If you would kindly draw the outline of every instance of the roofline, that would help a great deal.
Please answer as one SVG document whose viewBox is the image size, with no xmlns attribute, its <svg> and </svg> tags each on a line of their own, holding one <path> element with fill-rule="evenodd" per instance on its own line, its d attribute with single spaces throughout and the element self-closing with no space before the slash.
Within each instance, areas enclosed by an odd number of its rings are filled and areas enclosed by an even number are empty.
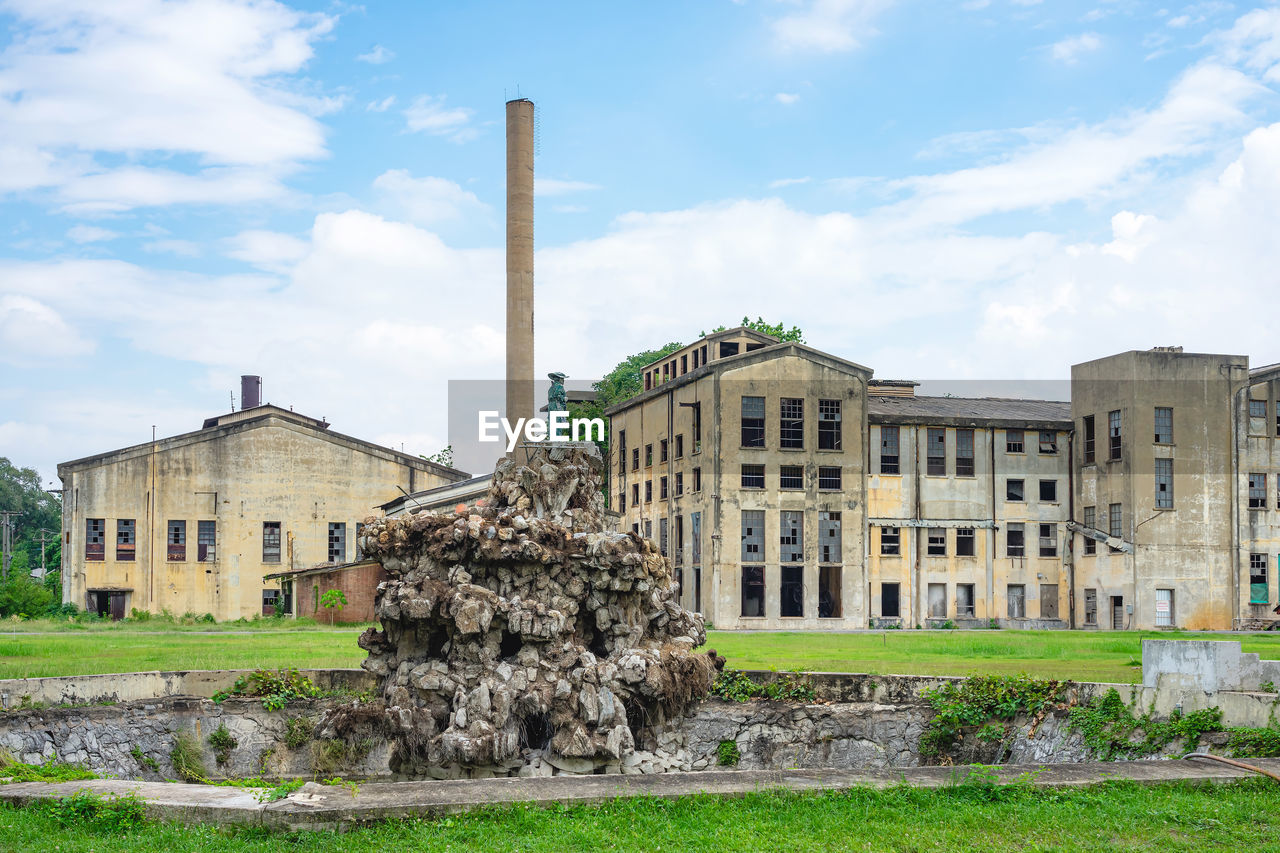
<svg viewBox="0 0 1280 853">
<path fill-rule="evenodd" d="M 306 574 L 342 571 L 373 565 L 380 565 L 380 561 L 372 558 L 367 558 L 360 560 L 344 563 L 306 567 L 306 568 L 294 569 L 263 575 L 263 579 L 267 580 L 301 576 Z"/>
<path fill-rule="evenodd" d="M 1264 365 L 1250 370 L 1249 375 L 1251 382 L 1266 381 L 1271 378 L 1276 378 L 1280 377 L 1280 363 Z"/>
<path fill-rule="evenodd" d="M 429 500 L 434 493 L 441 493 L 447 490 L 464 490 L 470 485 L 479 486 L 486 481 L 492 481 L 493 474 L 484 474 L 429 489 L 416 491 L 408 495 L 401 495 L 377 506 L 385 512 L 390 508 L 397 507 L 407 501 L 411 500 L 418 501 Z M 486 491 L 489 485 L 484 485 Z"/>
<path fill-rule="evenodd" d="M 1075 427 L 1072 420 L 968 416 L 874 414 L 868 413 L 868 423 L 874 425 L 912 425 L 966 427 L 999 427 L 1071 431 Z"/>
<path fill-rule="evenodd" d="M 1129 350 L 1073 364 L 1072 368 L 1089 365 L 1129 355 L 1148 356 L 1190 357 L 1228 359 L 1242 359 L 1247 362 L 1249 356 L 1238 354 L 1196 352 L 1172 352 L 1165 350 L 1149 350 Z"/>
<path fill-rule="evenodd" d="M 733 334 L 746 333 L 764 341 L 775 343 L 779 342 L 779 338 L 746 326 L 739 326 L 733 328 L 701 335 L 689 344 L 683 344 L 672 353 L 656 358 L 640 367 L 642 371 L 651 366 L 662 362 L 670 358 L 674 352 L 696 345 L 703 341 L 707 341 Z"/>
</svg>

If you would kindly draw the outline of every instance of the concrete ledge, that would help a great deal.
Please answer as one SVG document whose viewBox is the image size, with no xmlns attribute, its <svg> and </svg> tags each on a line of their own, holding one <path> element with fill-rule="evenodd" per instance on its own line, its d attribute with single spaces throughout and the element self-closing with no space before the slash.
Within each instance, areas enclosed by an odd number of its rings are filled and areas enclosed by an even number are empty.
<svg viewBox="0 0 1280 853">
<path fill-rule="evenodd" d="M 464 812 L 502 804 L 589 804 L 636 796 L 675 798 L 699 794 L 738 796 L 766 790 L 817 791 L 864 787 L 884 788 L 903 783 L 922 788 L 938 788 L 963 782 L 971 770 L 969 766 L 870 771 L 818 770 L 774 771 L 715 771 L 629 776 L 571 776 L 363 784 L 354 798 L 348 789 L 310 783 L 284 800 L 266 804 L 256 801 L 256 790 L 169 783 L 94 780 L 66 783 L 21 783 L 0 787 L 0 802 L 21 806 L 86 790 L 102 795 L 136 793 L 146 801 L 148 813 L 156 819 L 225 824 L 258 824 L 281 830 L 332 830 L 375 821 Z M 1029 783 L 1037 787 L 1071 787 L 1123 780 L 1144 784 L 1176 782 L 1229 783 L 1256 776 L 1250 772 L 1202 759 L 1049 765 L 1008 765 L 990 769 L 1005 783 L 1030 773 Z M 1273 772 L 1280 771 L 1280 759 L 1255 759 L 1250 762 Z"/>
<path fill-rule="evenodd" d="M 135 702 L 174 696 L 193 696 L 210 699 L 217 692 L 231 689 L 237 678 L 249 674 L 252 670 L 197 670 L 193 671 L 160 671 L 16 679 L 0 679 L 0 708 L 9 709 L 21 706 L 23 702 L 49 705 Z M 300 673 L 308 677 L 322 689 L 378 690 L 380 684 L 376 677 L 361 669 L 299 669 Z"/>
</svg>

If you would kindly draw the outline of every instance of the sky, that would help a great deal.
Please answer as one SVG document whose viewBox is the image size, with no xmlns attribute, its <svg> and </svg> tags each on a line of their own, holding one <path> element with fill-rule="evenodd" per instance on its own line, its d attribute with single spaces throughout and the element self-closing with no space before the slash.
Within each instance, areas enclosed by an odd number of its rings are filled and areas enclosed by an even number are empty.
<svg viewBox="0 0 1280 853">
<path fill-rule="evenodd" d="M 262 374 L 265 400 L 329 420 L 336 431 L 427 454 L 446 444 L 448 380 L 497 379 L 503 374 L 505 99 L 526 96 L 537 103 L 536 366 L 581 381 L 598 377 L 628 355 L 750 316 L 802 327 L 810 345 L 872 368 L 878 377 L 952 381 L 1063 380 L 1073 363 L 1152 345 L 1249 355 L 1255 365 L 1280 361 L 1274 322 L 1280 259 L 1280 6 L 1216 2 L 1164 5 L 1133 0 L 709 0 L 631 3 L 285 3 L 265 0 L 0 0 L 0 454 L 54 481 L 57 462 L 192 430 L 233 405 L 241 374 Z"/>
</svg>

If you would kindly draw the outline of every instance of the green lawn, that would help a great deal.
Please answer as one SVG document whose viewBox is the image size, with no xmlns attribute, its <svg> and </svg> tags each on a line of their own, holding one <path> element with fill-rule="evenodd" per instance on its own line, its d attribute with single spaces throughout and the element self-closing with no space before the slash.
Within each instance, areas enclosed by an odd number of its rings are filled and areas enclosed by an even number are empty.
<svg viewBox="0 0 1280 853">
<path fill-rule="evenodd" d="M 733 799 L 698 795 L 677 800 L 627 799 L 596 806 L 538 808 L 518 806 L 438 819 L 385 823 L 340 834 L 306 833 L 283 837 L 249 829 L 231 830 L 174 824 L 150 825 L 126 832 L 83 819 L 59 821 L 41 810 L 0 807 L 0 849 L 139 853 L 197 851 L 204 853 L 264 853 L 286 849 L 306 853 L 392 853 L 396 851 L 514 850 L 525 851 L 798 851 L 861 850 L 910 851 L 1100 851 L 1276 850 L 1280 833 L 1280 787 L 1268 780 L 1230 785 L 1140 787 L 1116 782 L 1083 789 L 1039 790 L 963 786 L 931 791 L 902 788 L 880 791 L 865 789 L 819 794 L 760 792 Z"/>
<path fill-rule="evenodd" d="M 1021 673 L 1086 681 L 1129 682 L 1138 680 L 1142 637 L 1239 639 L 1247 650 L 1269 659 L 1280 659 L 1280 634 L 1166 634 L 1135 632 L 997 631 L 904 631 L 876 633 L 765 633 L 711 632 L 708 642 L 733 668 L 919 674 Z M 366 654 L 355 644 L 362 627 L 286 626 L 266 622 L 224 626 L 231 630 L 200 634 L 189 626 L 150 627 L 153 623 L 44 634 L 12 632 L 6 624 L 0 635 L 0 678 L 140 671 L 150 670 L 357 667 Z"/>
</svg>

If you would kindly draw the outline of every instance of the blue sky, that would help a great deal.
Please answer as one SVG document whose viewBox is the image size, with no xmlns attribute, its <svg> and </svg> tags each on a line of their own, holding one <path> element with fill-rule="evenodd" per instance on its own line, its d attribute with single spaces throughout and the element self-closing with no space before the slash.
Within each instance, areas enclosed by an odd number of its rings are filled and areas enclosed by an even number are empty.
<svg viewBox="0 0 1280 853">
<path fill-rule="evenodd" d="M 1256 364 L 1280 361 L 1280 345 L 1267 328 L 1280 262 L 1274 212 L 1280 199 L 1280 10 L 1271 5 L 1005 0 L 712 0 L 636 3 L 286 3 L 225 0 L 0 0 L 0 453 L 52 477 L 57 462 L 197 427 L 204 417 L 227 409 L 241 373 L 262 373 L 268 399 L 330 420 L 339 431 L 428 453 L 446 443 L 446 380 L 498 378 L 502 372 L 504 99 L 534 98 L 539 112 L 537 227 L 537 367 L 592 379 L 626 355 L 750 314 L 804 327 L 811 344 L 874 368 L 878 376 L 953 380 L 1062 379 L 1073 362 L 1154 344 L 1249 354 Z"/>
</svg>

